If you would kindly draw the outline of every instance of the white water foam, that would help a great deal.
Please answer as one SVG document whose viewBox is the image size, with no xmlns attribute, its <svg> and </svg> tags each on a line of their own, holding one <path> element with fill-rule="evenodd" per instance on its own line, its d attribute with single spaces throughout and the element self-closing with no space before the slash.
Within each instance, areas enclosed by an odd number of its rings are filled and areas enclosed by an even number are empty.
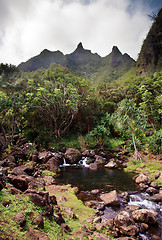
<svg viewBox="0 0 162 240">
<path fill-rule="evenodd" d="M 130 195 L 130 200 L 128 204 L 129 205 L 133 205 L 138 206 L 149 209 L 154 209 L 152 210 L 158 211 L 162 210 L 161 208 L 160 210 L 160 205 L 157 204 L 157 203 L 147 200 L 147 199 L 149 195 L 145 193 L 140 193 L 142 194 Z"/>
</svg>

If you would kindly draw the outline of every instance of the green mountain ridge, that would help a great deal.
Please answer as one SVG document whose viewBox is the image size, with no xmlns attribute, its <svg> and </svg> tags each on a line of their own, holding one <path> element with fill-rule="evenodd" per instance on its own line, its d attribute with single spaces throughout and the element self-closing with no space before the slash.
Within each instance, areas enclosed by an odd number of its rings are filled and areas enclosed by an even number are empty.
<svg viewBox="0 0 162 240">
<path fill-rule="evenodd" d="M 126 53 L 122 54 L 117 46 L 113 46 L 111 53 L 105 57 L 101 57 L 96 53 L 92 53 L 90 50 L 84 49 L 82 43 L 80 42 L 77 47 L 72 53 L 64 55 L 62 52 L 58 51 L 53 52 L 46 49 L 44 50 L 38 55 L 32 58 L 25 62 L 21 63 L 18 67 L 20 70 L 27 71 L 34 71 L 37 69 L 42 67 L 47 68 L 53 63 L 58 64 L 69 69 L 73 74 L 80 76 L 86 79 L 95 84 L 102 82 L 110 82 L 114 80 L 119 80 L 124 77 L 128 75 L 139 75 L 152 73 L 162 70 L 162 8 L 156 17 L 154 17 L 154 21 L 146 38 L 143 43 L 137 62 L 133 59 Z"/>
<path fill-rule="evenodd" d="M 39 68 L 43 67 L 48 68 L 51 63 L 56 63 L 68 68 L 72 73 L 90 80 L 91 82 L 96 83 L 103 81 L 108 82 L 118 78 L 119 77 L 133 66 L 134 66 L 135 62 L 128 54 L 122 54 L 116 46 L 113 47 L 112 52 L 108 56 L 104 57 L 99 56 L 97 53 L 93 54 L 90 50 L 84 49 L 82 43 L 80 42 L 75 50 L 70 54 L 64 55 L 61 51 L 56 51 L 52 52 L 46 49 L 44 50 L 38 55 L 19 65 L 18 68 L 24 71 L 33 71 Z"/>
</svg>

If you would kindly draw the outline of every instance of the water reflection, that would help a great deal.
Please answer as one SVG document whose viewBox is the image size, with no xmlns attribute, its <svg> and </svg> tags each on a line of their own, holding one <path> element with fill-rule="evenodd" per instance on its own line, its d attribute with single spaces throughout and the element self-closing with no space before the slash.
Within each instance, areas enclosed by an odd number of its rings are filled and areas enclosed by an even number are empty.
<svg viewBox="0 0 162 240">
<path fill-rule="evenodd" d="M 59 177 L 58 175 L 57 181 L 60 183 L 67 184 L 71 184 L 71 185 L 80 187 L 81 190 L 88 190 L 97 189 L 104 190 L 104 192 L 109 191 L 112 189 L 115 189 L 119 191 L 129 191 L 136 190 L 137 186 L 132 179 L 134 175 L 131 173 L 125 173 L 124 171 L 116 169 L 114 170 L 109 169 L 102 167 L 104 168 L 100 168 L 96 171 L 93 171 L 88 168 L 69 167 L 65 167 L 61 169 L 61 172 Z"/>
</svg>

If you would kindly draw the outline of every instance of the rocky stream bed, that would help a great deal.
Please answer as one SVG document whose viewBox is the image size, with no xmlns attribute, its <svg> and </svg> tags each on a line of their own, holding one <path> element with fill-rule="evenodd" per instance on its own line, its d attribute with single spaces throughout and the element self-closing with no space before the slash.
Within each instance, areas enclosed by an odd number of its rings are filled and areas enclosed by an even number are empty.
<svg viewBox="0 0 162 240">
<path fill-rule="evenodd" d="M 128 239 L 161 240 L 162 218 L 161 206 L 162 198 L 162 190 L 158 183 L 162 181 L 162 173 L 158 172 L 152 180 L 148 173 L 139 173 L 133 176 L 129 174 L 125 176 L 128 183 L 128 188 L 121 188 L 116 185 L 110 184 L 106 184 L 103 180 L 102 185 L 88 186 L 78 186 L 77 182 L 69 182 L 68 177 L 66 185 L 60 182 L 60 175 L 65 173 L 65 168 L 76 169 L 81 179 L 81 175 L 80 171 L 84 172 L 87 167 L 92 183 L 92 175 L 98 175 L 102 177 L 101 169 L 107 169 L 105 174 L 108 176 L 111 172 L 113 178 L 118 175 L 116 171 L 122 172 L 129 153 L 128 151 L 121 151 L 121 148 L 113 149 L 107 156 L 104 152 L 95 153 L 94 150 L 87 150 L 82 153 L 75 149 L 69 148 L 61 153 L 50 151 L 29 151 L 33 147 L 29 144 L 25 144 L 1 159 L 0 164 L 1 169 L 0 184 L 0 189 L 7 194 L 28 196 L 35 205 L 44 208 L 43 213 L 32 219 L 33 224 L 38 226 L 39 231 L 36 231 L 30 227 L 25 235 L 26 239 L 58 239 L 56 238 L 49 238 L 48 235 L 41 231 L 44 227 L 43 217 L 50 218 L 57 223 L 62 231 L 69 235 L 68 239 L 86 239 L 90 240 L 97 239 Z M 68 197 L 68 191 L 73 191 L 79 200 L 83 201 L 84 205 L 95 211 L 88 214 L 89 218 L 84 219 L 84 215 L 88 208 L 81 210 L 83 216 L 79 212 L 77 216 L 78 209 L 73 206 L 73 202 Z M 81 224 L 80 228 L 74 232 L 65 220 L 65 215 L 72 219 L 83 219 L 77 224 Z M 14 220 L 22 227 L 26 224 L 26 216 L 23 211 L 14 216 Z M 118 180 L 123 186 L 123 178 L 125 177 L 121 175 Z M 2 205 L 7 207 L 10 203 L 3 201 Z M 113 159 L 113 151 L 117 157 Z M 52 173 L 56 173 L 55 177 Z"/>
</svg>

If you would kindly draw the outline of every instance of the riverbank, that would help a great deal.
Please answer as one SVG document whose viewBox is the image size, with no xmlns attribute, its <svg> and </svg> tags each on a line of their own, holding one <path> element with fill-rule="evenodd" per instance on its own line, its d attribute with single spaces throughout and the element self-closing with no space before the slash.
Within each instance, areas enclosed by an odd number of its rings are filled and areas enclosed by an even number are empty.
<svg viewBox="0 0 162 240">
<path fill-rule="evenodd" d="M 111 169 L 110 172 L 115 174 L 116 168 L 126 167 L 126 163 L 129 156 L 129 151 L 121 151 L 122 148 L 114 149 L 115 154 L 112 151 L 107 155 L 101 151 L 97 156 L 93 150 L 89 150 L 82 153 L 75 149 L 68 149 L 63 153 L 55 153 L 48 151 L 39 152 L 35 150 L 29 151 L 33 148 L 29 144 L 15 150 L 3 158 L 0 162 L 6 183 L 0 193 L 0 213 L 1 233 L 2 239 L 35 239 L 39 238 L 44 239 L 86 239 L 90 240 L 97 239 L 123 239 L 133 239 L 142 238 L 141 234 L 148 232 L 152 225 L 158 225 L 158 218 L 159 213 L 152 209 L 147 209 L 142 206 L 136 206 L 129 204 L 133 192 L 117 192 L 114 185 L 106 192 L 100 189 L 92 188 L 90 193 L 94 201 L 82 199 L 77 187 L 73 187 L 65 184 L 61 186 L 56 184 L 56 178 L 58 173 L 60 173 L 60 166 L 64 166 L 64 157 L 70 166 L 74 165 L 84 157 L 89 161 L 86 163 L 94 174 L 99 173 L 99 169 L 108 164 Z M 136 162 L 136 173 L 138 171 L 147 177 L 147 173 L 144 164 L 148 167 L 146 161 L 143 163 Z M 161 189 L 158 180 L 158 184 L 153 186 L 161 195 Z M 118 208 L 114 215 L 110 215 L 110 209 Z M 155 181 L 150 177 L 147 188 Z M 159 172 L 153 172 L 157 179 L 161 176 Z M 153 192 L 147 194 L 152 197 L 156 196 Z M 104 219 L 106 210 L 108 213 L 108 217 Z M 160 171 L 160 165 L 154 170 Z M 160 237 L 158 232 L 156 237 L 156 240 Z M 158 204 L 162 203 L 159 197 Z M 146 218 L 141 218 L 143 213 Z M 111 158 L 116 154 L 117 158 Z M 143 174 L 140 169 L 144 169 Z M 107 170 L 107 176 L 110 174 Z M 130 170 L 127 166 L 126 170 Z M 134 180 L 138 178 L 139 174 Z M 138 164 L 141 164 L 139 168 Z"/>
</svg>

